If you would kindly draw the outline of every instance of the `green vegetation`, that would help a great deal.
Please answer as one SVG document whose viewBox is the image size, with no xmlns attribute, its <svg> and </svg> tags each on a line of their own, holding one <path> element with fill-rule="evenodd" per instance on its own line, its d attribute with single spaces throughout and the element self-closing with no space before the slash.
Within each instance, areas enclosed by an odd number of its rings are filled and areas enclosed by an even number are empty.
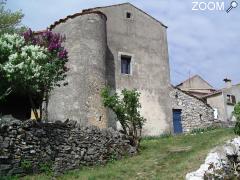
<svg viewBox="0 0 240 180">
<path fill-rule="evenodd" d="M 29 173 L 32 172 L 32 162 L 27 160 L 25 160 L 21 162 L 21 169 L 22 167 L 25 171 Z"/>
<path fill-rule="evenodd" d="M 53 172 L 52 167 L 52 162 L 48 162 L 50 163 L 41 163 L 39 164 L 39 168 L 40 172 L 43 172 L 48 175 L 52 175 Z"/>
<path fill-rule="evenodd" d="M 22 94 L 29 98 L 30 103 L 36 119 L 40 121 L 42 118 L 42 107 L 43 101 L 48 102 L 48 95 L 55 86 L 60 86 L 65 78 L 68 69 L 65 65 L 68 60 L 67 51 L 62 45 L 65 40 L 65 38 L 59 34 L 54 33 L 50 31 L 43 32 L 36 37 L 30 29 L 21 36 L 17 34 L 10 34 L 6 33 L 0 36 L 0 85 L 4 84 L 0 88 L 0 101 L 7 97 L 8 95 L 16 93 L 17 94 Z M 37 109 L 40 108 L 40 115 L 38 115 Z"/>
<path fill-rule="evenodd" d="M 236 118 L 237 122 L 236 122 L 234 130 L 235 134 L 240 135 L 240 102 L 239 102 L 235 105 L 233 114 Z"/>
<path fill-rule="evenodd" d="M 140 93 L 136 90 L 128 90 L 126 89 L 122 90 L 121 94 L 115 93 L 112 94 L 110 88 L 106 88 L 102 90 L 101 95 L 103 99 L 103 102 L 104 106 L 110 108 L 116 115 L 116 120 L 120 122 L 122 129 L 123 133 L 127 135 L 130 139 L 131 145 L 132 145 L 138 148 L 141 138 L 142 128 L 145 121 L 146 121 L 145 118 L 140 115 L 140 111 L 141 105 L 139 101 Z"/>
<path fill-rule="evenodd" d="M 192 130 L 191 132 L 192 134 L 197 133 L 201 133 L 209 131 L 220 128 L 221 127 L 215 126 L 210 126 L 206 128 L 197 128 Z"/>
<path fill-rule="evenodd" d="M 233 138 L 234 134 L 232 129 L 217 129 L 194 135 L 189 134 L 189 135 L 172 136 L 153 138 L 144 138 L 142 141 L 139 155 L 125 158 L 119 161 L 113 161 L 105 166 L 89 167 L 85 167 L 79 170 L 70 171 L 61 176 L 57 177 L 57 179 L 65 180 L 76 179 L 87 180 L 126 179 L 158 179 L 162 180 L 175 179 L 177 180 L 185 178 L 186 173 L 198 169 L 199 167 L 204 161 L 208 152 L 214 147 L 224 143 L 229 139 Z M 29 176 L 21 178 L 25 180 L 49 180 L 53 177 L 45 174 L 39 174 L 41 175 Z"/>
<path fill-rule="evenodd" d="M 11 10 L 5 8 L 6 2 L 5 0 L 0 0 L 0 35 L 4 33 L 21 33 L 25 31 L 26 29 L 26 27 L 21 25 L 22 18 L 24 17 L 23 13 L 21 11 L 11 12 Z"/>
</svg>

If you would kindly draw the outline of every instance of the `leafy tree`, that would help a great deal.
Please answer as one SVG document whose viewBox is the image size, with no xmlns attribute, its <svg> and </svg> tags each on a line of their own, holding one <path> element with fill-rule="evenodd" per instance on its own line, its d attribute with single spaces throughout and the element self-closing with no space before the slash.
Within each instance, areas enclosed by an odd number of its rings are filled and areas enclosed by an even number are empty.
<svg viewBox="0 0 240 180">
<path fill-rule="evenodd" d="M 20 11 L 12 12 L 8 9 L 5 8 L 6 2 L 7 1 L 1 0 L 0 1 L 0 35 L 4 33 L 21 33 L 25 31 L 26 29 L 26 27 L 21 25 L 22 18 L 24 17 L 23 13 Z"/>
<path fill-rule="evenodd" d="M 115 113 L 117 118 L 116 120 L 120 122 L 122 129 L 123 133 L 129 136 L 132 145 L 138 147 L 141 139 L 142 132 L 142 128 L 146 119 L 140 115 L 140 111 L 141 105 L 139 101 L 140 93 L 135 90 L 128 90 L 126 89 L 122 90 L 120 97 L 117 93 L 111 94 L 111 90 L 108 88 L 106 88 L 102 90 L 101 95 L 103 99 L 103 102 L 104 106 L 109 108 Z"/>
<path fill-rule="evenodd" d="M 15 34 L 12 35 L 8 34 L 3 34 L 0 38 L 0 75 L 5 81 L 6 87 L 6 91 L 5 95 L 8 95 L 8 92 L 13 92 L 24 93 L 28 96 L 35 116 L 37 120 L 41 120 L 42 116 L 42 101 L 48 99 L 48 93 L 56 86 L 60 86 L 59 82 L 65 79 L 66 75 L 67 69 L 65 65 L 68 59 L 67 52 L 62 45 L 64 38 L 58 34 L 53 33 L 49 31 L 44 32 L 40 34 L 36 35 L 30 30 L 29 30 L 22 36 Z M 40 118 L 38 115 L 37 111 L 38 105 L 40 108 Z"/>
<path fill-rule="evenodd" d="M 234 117 L 235 115 L 236 121 L 236 122 L 234 130 L 235 134 L 240 135 L 240 102 L 239 102 L 235 105 L 233 113 Z"/>
</svg>

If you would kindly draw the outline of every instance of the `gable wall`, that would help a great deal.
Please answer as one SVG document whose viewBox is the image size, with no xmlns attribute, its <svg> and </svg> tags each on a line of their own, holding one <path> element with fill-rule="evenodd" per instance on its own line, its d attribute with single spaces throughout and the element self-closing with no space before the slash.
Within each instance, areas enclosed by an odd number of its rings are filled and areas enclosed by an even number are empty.
<svg viewBox="0 0 240 180">
<path fill-rule="evenodd" d="M 170 105 L 170 100 L 168 95 L 170 84 L 170 78 L 168 57 L 167 40 L 166 28 L 158 22 L 134 7 L 128 4 L 123 5 L 97 9 L 102 12 L 107 16 L 107 39 L 108 45 L 107 70 L 108 83 L 118 92 L 124 88 L 131 89 L 135 88 L 141 92 L 142 115 L 147 119 L 143 134 L 147 135 L 158 135 L 162 133 L 171 132 L 172 116 Z M 126 54 L 132 55 L 132 75 L 122 75 L 120 69 L 121 71 L 120 51 Z M 127 11 L 132 13 L 133 19 L 130 20 L 125 17 Z"/>
<path fill-rule="evenodd" d="M 183 84 L 178 86 L 178 88 L 183 89 L 181 90 L 197 89 L 213 89 L 213 87 L 211 86 L 201 78 L 198 76 L 194 76 L 196 77 L 191 78 L 188 80 L 184 82 L 183 83 Z"/>
</svg>

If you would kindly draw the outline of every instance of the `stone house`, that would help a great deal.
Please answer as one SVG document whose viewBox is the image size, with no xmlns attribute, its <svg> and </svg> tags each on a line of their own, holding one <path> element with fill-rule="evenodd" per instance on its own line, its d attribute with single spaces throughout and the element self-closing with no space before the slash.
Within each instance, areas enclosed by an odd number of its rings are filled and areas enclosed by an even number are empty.
<svg viewBox="0 0 240 180">
<path fill-rule="evenodd" d="M 213 107 L 215 111 L 214 115 L 215 117 L 213 118 L 217 119 L 222 122 L 227 122 L 231 124 L 231 122 L 236 120 L 232 113 L 234 111 L 234 107 L 238 101 L 239 103 L 240 101 L 240 84 L 232 85 L 231 80 L 229 79 L 224 79 L 225 83 L 226 83 L 226 87 L 208 95 L 204 96 L 203 98 L 207 103 Z"/>
<path fill-rule="evenodd" d="M 86 126 L 93 125 L 102 128 L 112 127 L 117 129 L 117 125 L 113 113 L 104 107 L 100 96 L 100 92 L 105 86 L 110 86 L 113 91 L 118 92 L 125 88 L 130 89 L 136 89 L 141 93 L 140 100 L 142 107 L 141 113 L 147 120 L 143 130 L 143 134 L 153 136 L 172 132 L 176 133 L 187 132 L 193 129 L 206 127 L 212 123 L 212 108 L 194 95 L 205 95 L 215 90 L 210 85 L 199 76 L 195 76 L 174 88 L 170 85 L 170 78 L 167 37 L 167 27 L 162 23 L 143 11 L 129 3 L 125 3 L 115 5 L 84 10 L 80 13 L 70 15 L 53 23 L 48 29 L 54 32 L 66 35 L 66 41 L 64 45 L 68 51 L 69 59 L 67 65 L 70 70 L 67 75 L 68 86 L 56 87 L 50 95 L 49 103 L 47 108 L 48 114 L 48 120 L 53 121 L 59 120 L 64 121 L 67 119 L 78 121 L 79 125 Z M 31 110 L 27 110 L 24 119 L 29 119 L 31 114 Z M 12 103 L 7 106 L 12 108 Z M 23 105 L 19 105 L 23 107 L 30 107 Z"/>
<path fill-rule="evenodd" d="M 204 101 L 203 100 L 192 95 L 192 94 L 175 87 L 172 86 L 170 92 L 170 96 L 172 104 L 173 120 L 173 132 L 176 133 L 189 132 L 195 129 L 204 128 L 211 126 L 215 123 L 213 115 L 213 108 Z"/>
<path fill-rule="evenodd" d="M 172 116 L 171 101 L 169 95 L 170 79 L 167 38 L 167 27 L 163 24 L 146 13 L 129 3 L 125 3 L 111 6 L 88 9 L 55 22 L 48 28 L 55 32 L 65 34 L 66 38 L 65 46 L 69 53 L 69 59 L 68 66 L 70 70 L 67 77 L 68 86 L 56 88 L 51 95 L 48 108 L 48 112 L 49 120 L 64 120 L 69 119 L 78 121 L 82 126 L 91 125 L 95 125 L 101 128 L 112 127 L 116 127 L 114 116 L 103 107 L 100 92 L 107 85 L 111 87 L 114 91 L 118 92 L 125 88 L 130 89 L 136 88 L 141 94 L 142 114 L 147 120 L 143 130 L 143 134 L 148 135 L 158 135 L 164 133 L 168 133 L 172 131 Z"/>
<path fill-rule="evenodd" d="M 194 75 L 181 83 L 175 86 L 178 88 L 189 93 L 190 94 L 195 96 L 201 98 L 201 97 L 216 91 L 211 85 L 200 76 L 198 75 Z"/>
<path fill-rule="evenodd" d="M 232 85 L 231 80 L 226 78 L 227 79 L 224 79 L 226 87 L 218 90 L 216 90 L 206 81 L 201 77 L 199 75 L 195 75 L 176 86 L 178 88 L 187 93 L 199 98 L 211 106 L 214 110 L 214 120 L 222 122 L 224 125 L 224 122 L 231 122 L 235 120 L 234 116 L 232 114 L 235 104 L 240 101 L 240 84 Z"/>
</svg>

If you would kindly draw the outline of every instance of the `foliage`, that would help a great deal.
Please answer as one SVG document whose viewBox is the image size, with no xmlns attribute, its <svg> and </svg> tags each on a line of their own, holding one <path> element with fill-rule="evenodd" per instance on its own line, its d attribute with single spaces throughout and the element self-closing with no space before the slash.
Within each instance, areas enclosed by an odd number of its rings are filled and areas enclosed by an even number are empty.
<svg viewBox="0 0 240 180">
<path fill-rule="evenodd" d="M 39 169 L 40 171 L 45 173 L 49 175 L 51 175 L 53 173 L 52 166 L 52 162 L 48 163 L 40 163 L 39 165 Z"/>
<path fill-rule="evenodd" d="M 235 105 L 234 109 L 233 114 L 234 115 L 236 119 L 236 123 L 234 129 L 235 134 L 240 135 L 240 102 L 239 102 Z"/>
<path fill-rule="evenodd" d="M 240 102 L 239 102 L 235 105 L 233 113 L 234 117 L 235 116 L 238 121 L 240 121 Z"/>
<path fill-rule="evenodd" d="M 32 171 L 32 162 L 27 160 L 23 160 L 22 162 L 21 160 L 21 165 L 20 165 L 22 169 L 24 169 L 27 173 L 31 173 Z"/>
<path fill-rule="evenodd" d="M 104 106 L 109 108 L 116 114 L 117 118 L 121 125 L 123 130 L 123 133 L 127 135 L 131 138 L 131 144 L 137 147 L 138 147 L 139 143 L 141 139 L 142 128 L 145 121 L 145 117 L 144 119 L 140 114 L 139 110 L 141 107 L 141 105 L 139 101 L 140 93 L 135 90 L 125 90 L 127 89 L 122 90 L 121 95 L 122 99 L 117 93 L 111 94 L 110 88 L 106 88 L 102 90 L 101 95 L 103 99 L 103 102 Z"/>
<path fill-rule="evenodd" d="M 216 126 L 208 126 L 210 127 L 202 128 L 197 128 L 192 130 L 191 133 L 192 134 L 202 133 L 205 132 L 214 130 L 220 127 Z"/>
<path fill-rule="evenodd" d="M 20 33 L 25 31 L 26 29 L 26 27 L 21 25 L 22 18 L 24 17 L 23 13 L 20 11 L 12 12 L 9 10 L 5 8 L 6 2 L 7 1 L 1 0 L 0 1 L 0 35 L 4 33 Z"/>
<path fill-rule="evenodd" d="M 61 45 L 64 39 L 61 35 L 53 33 L 49 31 L 44 32 L 36 36 L 30 29 L 21 36 L 16 34 L 11 35 L 9 34 L 5 34 L 0 37 L 0 69 L 1 83 L 6 84 L 5 89 L 1 88 L 0 92 L 0 96 L 6 96 L 12 92 L 23 92 L 28 95 L 34 113 L 37 120 L 41 119 L 42 111 L 39 118 L 37 111 L 37 103 L 40 107 L 40 110 L 42 110 L 42 103 L 44 99 L 48 99 L 48 93 L 56 86 L 60 86 L 59 82 L 65 79 L 67 70 L 68 70 L 65 66 L 68 59 L 66 49 Z"/>
</svg>

